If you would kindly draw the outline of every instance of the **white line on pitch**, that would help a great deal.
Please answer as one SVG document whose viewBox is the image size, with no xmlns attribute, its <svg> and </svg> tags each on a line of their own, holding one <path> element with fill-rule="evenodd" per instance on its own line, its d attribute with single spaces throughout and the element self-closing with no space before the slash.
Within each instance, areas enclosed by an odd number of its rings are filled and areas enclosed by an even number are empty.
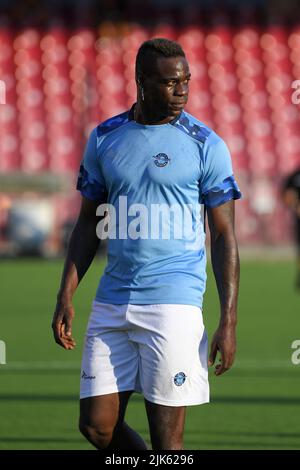
<svg viewBox="0 0 300 470">
<path fill-rule="evenodd" d="M 80 361 L 76 362 L 54 361 L 23 361 L 21 362 L 9 362 L 5 365 L 0 365 L 0 374 L 2 370 L 28 371 L 41 370 L 59 370 L 80 371 Z M 252 359 L 237 360 L 232 369 L 264 370 L 272 368 L 273 369 L 294 369 L 296 366 L 291 363 L 288 358 L 287 360 L 279 359 L 268 359 L 264 360 L 256 361 Z"/>
</svg>

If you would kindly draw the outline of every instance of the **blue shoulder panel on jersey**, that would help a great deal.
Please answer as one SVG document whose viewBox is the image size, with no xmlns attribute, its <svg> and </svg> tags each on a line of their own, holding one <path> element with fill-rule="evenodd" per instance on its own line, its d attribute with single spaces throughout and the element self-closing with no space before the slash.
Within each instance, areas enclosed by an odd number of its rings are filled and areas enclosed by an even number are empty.
<svg viewBox="0 0 300 470">
<path fill-rule="evenodd" d="M 236 181 L 235 180 L 233 175 L 229 176 L 224 181 L 211 189 L 207 192 L 202 195 L 201 203 L 210 208 L 214 208 L 231 200 L 241 199 L 242 195 Z"/>
<path fill-rule="evenodd" d="M 196 119 L 184 112 L 183 111 L 179 118 L 170 123 L 188 135 L 204 144 L 205 141 L 211 132 L 211 129 L 200 125 Z"/>
<path fill-rule="evenodd" d="M 88 198 L 94 200 L 101 200 L 101 197 L 105 192 L 104 188 L 99 184 L 96 179 L 92 178 L 88 171 L 84 167 L 83 163 L 81 163 L 78 177 L 76 189 L 80 191 L 82 195 Z"/>
<path fill-rule="evenodd" d="M 127 112 L 122 113 L 111 118 L 110 118 L 97 126 L 97 138 L 98 138 L 107 133 L 112 131 L 117 128 L 128 122 L 132 119 L 130 115 L 130 111 L 125 111 Z"/>
</svg>

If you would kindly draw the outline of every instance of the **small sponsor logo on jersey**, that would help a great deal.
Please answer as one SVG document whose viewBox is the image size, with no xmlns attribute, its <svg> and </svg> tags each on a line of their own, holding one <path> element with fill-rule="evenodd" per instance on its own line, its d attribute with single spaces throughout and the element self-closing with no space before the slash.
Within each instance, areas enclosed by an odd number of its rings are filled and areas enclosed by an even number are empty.
<svg viewBox="0 0 300 470">
<path fill-rule="evenodd" d="M 164 153 L 160 153 L 154 156 L 153 155 L 155 165 L 158 167 L 164 167 L 170 162 L 170 158 Z"/>
<path fill-rule="evenodd" d="M 186 379 L 186 376 L 184 372 L 179 372 L 175 375 L 174 379 L 174 383 L 176 386 L 180 386 L 183 385 Z"/>
<path fill-rule="evenodd" d="M 81 377 L 83 379 L 87 380 L 91 380 L 95 379 L 95 376 L 90 375 L 86 374 L 83 370 Z"/>
</svg>

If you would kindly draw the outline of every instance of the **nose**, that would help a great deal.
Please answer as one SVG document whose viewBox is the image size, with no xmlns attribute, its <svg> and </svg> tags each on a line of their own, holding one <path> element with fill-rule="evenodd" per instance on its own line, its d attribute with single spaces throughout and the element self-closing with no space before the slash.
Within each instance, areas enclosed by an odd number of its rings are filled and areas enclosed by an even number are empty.
<svg viewBox="0 0 300 470">
<path fill-rule="evenodd" d="M 178 96 L 186 96 L 188 93 L 188 83 L 184 82 L 179 82 L 176 87 L 175 90 L 175 94 Z"/>
</svg>

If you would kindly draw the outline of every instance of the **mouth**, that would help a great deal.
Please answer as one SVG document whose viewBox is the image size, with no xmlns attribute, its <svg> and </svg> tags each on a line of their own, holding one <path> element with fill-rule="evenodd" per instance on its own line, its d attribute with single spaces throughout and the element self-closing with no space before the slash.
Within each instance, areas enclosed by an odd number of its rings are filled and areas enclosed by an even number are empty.
<svg viewBox="0 0 300 470">
<path fill-rule="evenodd" d="M 171 103 L 171 107 L 177 108 L 181 108 L 185 106 L 186 102 L 184 101 L 185 102 L 181 102 Z"/>
</svg>

